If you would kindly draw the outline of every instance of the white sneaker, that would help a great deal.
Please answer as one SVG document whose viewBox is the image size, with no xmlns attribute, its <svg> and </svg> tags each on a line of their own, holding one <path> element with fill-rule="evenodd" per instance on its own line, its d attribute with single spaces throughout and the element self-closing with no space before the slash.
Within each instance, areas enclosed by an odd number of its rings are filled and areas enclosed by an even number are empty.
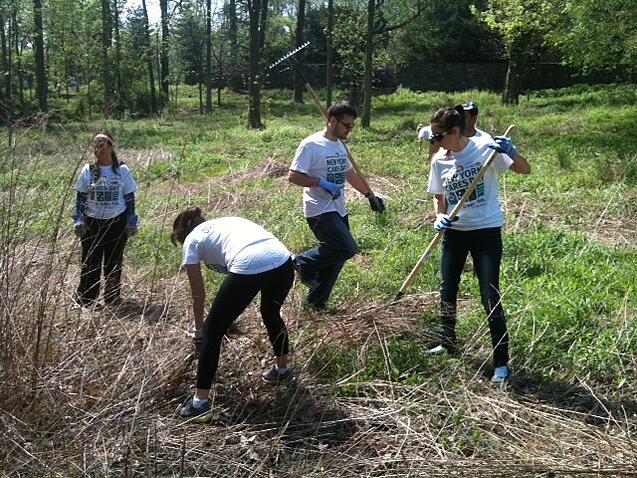
<svg viewBox="0 0 637 478">
<path fill-rule="evenodd" d="M 511 374 L 510 369 L 506 366 L 495 367 L 494 373 L 491 379 L 491 384 L 495 386 L 501 386 L 505 384 L 509 381 Z"/>
<path fill-rule="evenodd" d="M 441 344 L 435 347 L 428 350 L 427 350 L 426 354 L 431 355 L 442 355 L 448 353 L 449 353 L 448 349 Z"/>
</svg>

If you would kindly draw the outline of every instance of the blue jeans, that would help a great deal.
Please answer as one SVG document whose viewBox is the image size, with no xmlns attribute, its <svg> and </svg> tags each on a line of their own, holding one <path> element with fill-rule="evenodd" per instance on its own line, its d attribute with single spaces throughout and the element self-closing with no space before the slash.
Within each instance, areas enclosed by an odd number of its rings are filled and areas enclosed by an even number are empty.
<svg viewBox="0 0 637 478">
<path fill-rule="evenodd" d="M 324 308 L 328 300 L 340 272 L 345 262 L 356 254 L 358 250 L 357 243 L 350 233 L 348 216 L 343 217 L 337 212 L 329 212 L 313 217 L 306 218 L 310 228 L 320 243 L 319 246 L 295 256 L 295 262 L 300 266 L 302 277 L 310 277 L 316 280 L 318 287 L 310 289 L 306 299 L 307 303 L 317 308 Z"/>
<path fill-rule="evenodd" d="M 494 354 L 494 361 L 496 367 L 508 364 L 508 334 L 499 289 L 499 271 L 502 255 L 502 243 L 500 227 L 467 231 L 447 230 L 442 241 L 442 252 L 440 270 L 442 280 L 440 288 L 442 332 L 442 344 L 455 349 L 456 339 L 455 331 L 456 317 L 456 304 L 462 270 L 468 253 L 472 255 L 475 273 L 479 282 L 482 304 L 487 314 Z"/>
</svg>

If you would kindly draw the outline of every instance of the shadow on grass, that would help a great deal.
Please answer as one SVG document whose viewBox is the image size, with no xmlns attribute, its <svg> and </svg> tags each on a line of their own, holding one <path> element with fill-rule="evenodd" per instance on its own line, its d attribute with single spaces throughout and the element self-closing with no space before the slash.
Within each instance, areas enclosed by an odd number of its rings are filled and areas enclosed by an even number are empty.
<svg viewBox="0 0 637 478">
<path fill-rule="evenodd" d="M 353 436 L 357 429 L 355 422 L 342 410 L 337 405 L 332 397 L 320 393 L 315 390 L 309 390 L 296 380 L 286 386 L 272 387 L 264 385 L 255 391 L 245 380 L 218 392 L 215 401 L 224 411 L 220 417 L 219 422 L 224 425 L 250 425 L 250 433 L 260 434 L 260 441 L 267 437 L 271 439 L 277 437 L 286 448 L 318 452 L 326 447 L 334 447 L 344 444 Z M 246 390 L 236 389 L 237 385 Z"/>
<path fill-rule="evenodd" d="M 544 404 L 551 406 L 568 413 L 579 415 L 585 423 L 597 426 L 606 426 L 612 423 L 619 424 L 626 424 L 628 420 L 634 420 L 637 415 L 637 401 L 631 400 L 612 400 L 597 394 L 591 389 L 585 386 L 547 378 L 537 374 L 513 370 L 513 376 L 508 387 L 508 391 L 514 399 L 518 400 Z M 480 373 L 487 382 L 491 378 L 492 368 L 481 368 Z M 477 360 L 471 364 L 479 371 L 484 362 Z"/>
</svg>

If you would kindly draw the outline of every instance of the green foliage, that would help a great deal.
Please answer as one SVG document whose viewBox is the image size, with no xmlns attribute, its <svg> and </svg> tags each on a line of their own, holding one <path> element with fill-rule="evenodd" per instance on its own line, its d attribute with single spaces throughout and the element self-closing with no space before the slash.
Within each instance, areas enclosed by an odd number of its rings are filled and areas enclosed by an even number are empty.
<svg viewBox="0 0 637 478">
<path fill-rule="evenodd" d="M 637 29 L 637 4 L 631 0 L 613 0 L 602 2 L 590 0 L 582 0 L 575 2 L 547 2 L 547 12 L 556 19 L 548 38 L 564 53 L 564 61 L 582 69 L 603 69 L 620 74 L 622 71 L 634 72 L 637 64 L 637 39 L 634 33 Z"/>
</svg>

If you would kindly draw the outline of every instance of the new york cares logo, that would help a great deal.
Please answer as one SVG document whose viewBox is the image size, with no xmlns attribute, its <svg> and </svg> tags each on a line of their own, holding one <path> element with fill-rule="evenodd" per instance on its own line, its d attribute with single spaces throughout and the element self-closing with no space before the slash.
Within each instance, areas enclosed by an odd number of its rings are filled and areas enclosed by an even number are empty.
<svg viewBox="0 0 637 478">
<path fill-rule="evenodd" d="M 447 202 L 452 205 L 458 203 L 472 182 L 481 170 L 482 164 L 478 162 L 466 166 L 458 165 L 443 172 L 443 186 L 445 189 Z M 468 198 L 467 203 L 474 201 L 484 196 L 484 178 L 482 178 L 475 189 Z"/>
</svg>

